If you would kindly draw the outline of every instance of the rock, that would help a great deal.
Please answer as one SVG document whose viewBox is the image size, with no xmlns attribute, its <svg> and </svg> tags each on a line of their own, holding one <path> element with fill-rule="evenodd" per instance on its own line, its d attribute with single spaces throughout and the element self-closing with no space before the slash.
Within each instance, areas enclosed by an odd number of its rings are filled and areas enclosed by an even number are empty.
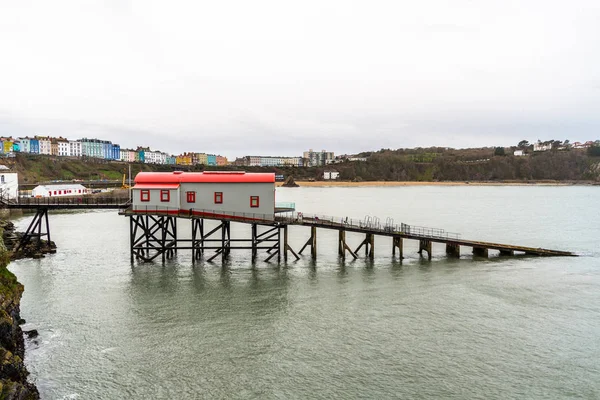
<svg viewBox="0 0 600 400">
<path fill-rule="evenodd" d="M 32 329 L 34 330 L 24 331 L 23 332 L 27 337 L 31 339 L 34 338 L 38 337 L 39 335 L 38 331 L 36 329 Z"/>
<path fill-rule="evenodd" d="M 22 325 L 26 323 L 26 320 L 22 318 L 21 317 L 18 321 L 18 324 L 21 325 Z"/>
<path fill-rule="evenodd" d="M 298 187 L 300 186 L 296 183 L 295 182 L 292 176 L 288 176 L 288 177 L 282 185 L 282 187 Z"/>
</svg>

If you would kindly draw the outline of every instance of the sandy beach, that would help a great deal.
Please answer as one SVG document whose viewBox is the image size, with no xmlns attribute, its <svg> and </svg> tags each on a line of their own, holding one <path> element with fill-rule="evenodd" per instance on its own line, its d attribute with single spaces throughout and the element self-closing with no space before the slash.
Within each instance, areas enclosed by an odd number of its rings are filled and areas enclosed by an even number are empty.
<svg viewBox="0 0 600 400">
<path fill-rule="evenodd" d="M 592 184 L 589 182 L 569 182 L 547 181 L 530 182 L 516 181 L 478 181 L 474 182 L 460 181 L 429 182 L 407 181 L 369 181 L 359 182 L 337 181 L 295 181 L 300 187 L 362 187 L 385 186 L 468 186 L 526 186 L 530 185 L 543 186 L 561 186 L 584 185 Z M 281 187 L 284 182 L 276 182 L 277 187 Z"/>
</svg>

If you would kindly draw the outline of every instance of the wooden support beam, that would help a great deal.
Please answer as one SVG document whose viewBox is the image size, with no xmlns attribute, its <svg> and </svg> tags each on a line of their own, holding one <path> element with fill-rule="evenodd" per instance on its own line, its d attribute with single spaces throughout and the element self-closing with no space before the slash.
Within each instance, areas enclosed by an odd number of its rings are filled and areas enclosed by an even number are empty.
<svg viewBox="0 0 600 400">
<path fill-rule="evenodd" d="M 500 255 L 503 256 L 514 256 L 514 250 L 510 250 L 508 249 L 506 250 L 500 250 Z"/>
<path fill-rule="evenodd" d="M 473 254 L 474 256 L 483 257 L 488 257 L 488 249 L 483 247 L 473 247 Z"/>
<path fill-rule="evenodd" d="M 284 256 L 284 262 L 287 262 L 288 258 L 288 247 L 289 249 L 288 240 L 288 229 L 287 225 L 285 225 L 283 226 L 284 236 L 284 242 L 283 246 Z"/>
<path fill-rule="evenodd" d="M 396 236 L 392 238 L 392 255 L 395 256 L 396 250 L 397 247 L 399 251 L 399 255 L 400 259 L 403 259 L 403 241 L 402 237 Z"/>
<path fill-rule="evenodd" d="M 313 260 L 316 260 L 317 256 L 317 229 L 315 226 L 311 226 L 311 236 L 312 240 L 311 249 L 311 256 Z"/>
<path fill-rule="evenodd" d="M 419 240 L 419 251 L 418 253 L 422 255 L 423 251 L 426 251 L 428 255 L 428 259 L 431 260 L 432 258 L 432 243 L 430 240 L 426 239 L 423 239 Z"/>
<path fill-rule="evenodd" d="M 448 256 L 453 257 L 460 258 L 460 245 L 456 244 L 448 243 L 446 243 L 446 253 Z"/>
<path fill-rule="evenodd" d="M 296 260 L 299 260 L 300 258 L 298 254 L 296 254 L 296 253 L 288 243 L 287 247 L 287 251 L 288 250 L 295 256 Z"/>
<path fill-rule="evenodd" d="M 346 237 L 345 233 L 347 233 L 343 230 L 339 230 L 339 234 L 338 253 L 341 258 L 345 260 L 345 255 L 346 251 L 349 252 L 351 256 L 355 259 L 359 258 L 358 257 L 347 244 L 345 239 Z"/>
<path fill-rule="evenodd" d="M 312 234 L 307 241 L 303 246 L 299 252 L 299 254 L 303 254 L 302 253 L 306 247 L 312 244 L 313 240 Z"/>
<path fill-rule="evenodd" d="M 365 246 L 369 246 L 368 245 L 367 239 L 364 239 L 356 249 L 354 252 L 354 253 L 358 254 L 363 245 Z"/>
</svg>

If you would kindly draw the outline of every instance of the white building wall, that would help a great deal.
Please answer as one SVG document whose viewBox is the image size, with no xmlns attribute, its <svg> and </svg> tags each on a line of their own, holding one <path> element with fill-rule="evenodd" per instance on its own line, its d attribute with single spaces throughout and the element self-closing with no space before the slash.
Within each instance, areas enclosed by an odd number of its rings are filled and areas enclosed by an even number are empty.
<svg viewBox="0 0 600 400">
<path fill-rule="evenodd" d="M 254 213 L 256 218 L 273 218 L 275 206 L 275 188 L 273 183 L 182 183 L 179 189 L 171 189 L 170 202 L 164 202 L 160 201 L 160 189 L 150 189 L 150 201 L 141 202 L 141 189 L 133 189 L 133 210 L 140 210 L 162 208 L 170 208 L 175 209 L 214 212 L 221 212 L 226 214 L 237 213 L 244 213 L 250 218 Z M 187 191 L 192 191 L 196 193 L 196 203 L 187 203 Z M 223 192 L 223 204 L 215 204 L 214 192 Z M 259 207 L 250 207 L 251 196 L 259 196 Z"/>
<path fill-rule="evenodd" d="M 159 210 L 179 210 L 179 189 L 160 189 L 133 189 L 132 196 L 134 210 L 158 209 Z M 141 190 L 149 190 L 150 197 L 148 201 L 141 201 Z M 161 201 L 161 190 L 169 190 L 169 201 Z"/>
<path fill-rule="evenodd" d="M 32 191 L 32 197 L 55 197 L 76 196 L 80 196 L 87 193 L 88 191 L 83 185 L 77 184 L 72 184 L 68 185 L 40 185 L 35 187 Z"/>
<path fill-rule="evenodd" d="M 39 153 L 42 154 L 47 155 L 51 155 L 51 141 L 47 139 L 39 139 Z"/>
<path fill-rule="evenodd" d="M 21 138 L 19 139 L 20 143 L 20 151 L 24 153 L 29 153 L 31 152 L 30 145 L 30 139 L 25 138 Z"/>
<path fill-rule="evenodd" d="M 76 157 L 80 157 L 83 155 L 82 150 L 82 143 L 78 141 L 68 141 L 69 151 L 69 155 L 72 156 Z"/>
<path fill-rule="evenodd" d="M 275 188 L 273 183 L 181 183 L 180 193 L 182 209 L 187 210 L 191 209 L 198 210 L 208 210 L 227 213 L 265 214 L 269 216 L 273 216 L 275 207 Z M 196 191 L 196 203 L 187 203 L 187 191 Z M 214 192 L 223 192 L 223 204 L 217 204 L 214 201 Z M 250 207 L 250 196 L 259 196 L 259 207 Z"/>
<path fill-rule="evenodd" d="M 58 155 L 61 156 L 69 156 L 71 155 L 69 143 L 68 141 L 59 141 L 58 144 Z"/>
<path fill-rule="evenodd" d="M 12 199 L 16 199 L 18 196 L 18 174 L 11 172 L 4 172 L 0 171 L 0 197 L 5 198 Z"/>
</svg>

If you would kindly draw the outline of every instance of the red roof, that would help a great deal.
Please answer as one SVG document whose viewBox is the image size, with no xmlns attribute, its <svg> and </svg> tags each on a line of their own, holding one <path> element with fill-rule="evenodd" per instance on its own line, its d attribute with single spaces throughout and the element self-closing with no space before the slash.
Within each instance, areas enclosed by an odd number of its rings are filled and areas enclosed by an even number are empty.
<svg viewBox="0 0 600 400">
<path fill-rule="evenodd" d="M 179 188 L 180 185 L 177 183 L 160 184 L 156 183 L 158 184 L 136 184 L 134 188 L 137 189 L 175 189 Z"/>
<path fill-rule="evenodd" d="M 275 173 L 246 173 L 241 171 L 207 172 L 186 172 L 176 171 L 171 173 L 167 172 L 139 172 L 135 178 L 136 188 L 141 184 L 145 184 L 202 183 L 275 183 Z"/>
</svg>

